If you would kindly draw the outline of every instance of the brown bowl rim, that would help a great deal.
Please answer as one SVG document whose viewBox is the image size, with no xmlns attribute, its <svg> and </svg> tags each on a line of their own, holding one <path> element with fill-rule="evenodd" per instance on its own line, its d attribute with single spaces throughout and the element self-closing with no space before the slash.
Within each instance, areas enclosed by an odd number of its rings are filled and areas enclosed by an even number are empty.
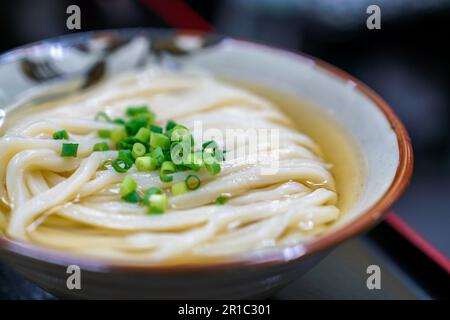
<svg viewBox="0 0 450 320">
<path fill-rule="evenodd" d="M 0 237 L 0 249 L 9 254 L 18 255 L 62 266 L 77 265 L 83 270 L 88 270 L 98 272 L 141 272 L 162 273 L 185 272 L 200 272 L 221 270 L 249 266 L 268 267 L 294 261 L 335 246 L 355 235 L 365 231 L 379 223 L 392 205 L 404 192 L 410 181 L 413 169 L 413 153 L 410 138 L 405 127 L 387 103 L 377 94 L 361 81 L 342 70 L 317 58 L 301 53 L 228 37 L 224 37 L 223 41 L 229 41 L 242 46 L 249 46 L 289 57 L 298 60 L 310 60 L 318 67 L 341 80 L 354 82 L 356 88 L 372 101 L 384 114 L 396 136 L 399 150 L 399 161 L 394 179 L 388 189 L 380 199 L 351 223 L 327 235 L 322 236 L 310 243 L 287 246 L 265 251 L 253 256 L 240 256 L 234 259 L 210 263 L 196 264 L 165 265 L 136 263 L 126 264 L 122 262 L 105 260 L 96 260 L 92 258 L 66 254 L 34 245 L 14 241 L 4 237 Z M 286 248 L 296 253 L 288 258 L 280 252 Z M 185 31 L 190 34 L 206 35 L 202 32 Z M 36 44 L 32 44 L 25 47 L 31 47 Z M 18 49 L 7 52 L 12 53 Z"/>
</svg>

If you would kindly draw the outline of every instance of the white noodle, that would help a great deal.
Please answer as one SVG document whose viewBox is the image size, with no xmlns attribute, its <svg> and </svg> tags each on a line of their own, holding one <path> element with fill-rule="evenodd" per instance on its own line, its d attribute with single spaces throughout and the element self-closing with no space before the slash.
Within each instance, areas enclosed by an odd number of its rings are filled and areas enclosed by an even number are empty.
<svg viewBox="0 0 450 320">
<path fill-rule="evenodd" d="M 269 102 L 249 92 L 221 82 L 208 75 L 189 72 L 169 72 L 154 68 L 135 74 L 126 74 L 111 80 L 77 98 L 11 115 L 6 119 L 4 136 L 0 138 L 0 195 L 4 206 L 9 206 L 9 210 L 0 208 L 0 229 L 13 239 L 82 254 L 149 262 L 174 261 L 194 262 L 209 257 L 224 257 L 271 246 L 307 241 L 321 232 L 326 225 L 339 217 L 335 187 L 329 164 L 323 161 L 320 147 L 309 137 L 295 130 L 291 121 Z M 226 136 L 216 141 L 228 151 L 221 172 L 213 177 L 204 168 L 195 174 L 201 179 L 200 189 L 169 198 L 170 209 L 162 215 L 148 215 L 146 207 L 122 201 L 118 192 L 119 184 L 126 175 L 131 175 L 138 184 L 138 191 L 143 192 L 150 187 L 169 188 L 172 184 L 185 179 L 190 172 L 176 172 L 172 183 L 161 183 L 158 172 L 139 172 L 133 167 L 125 174 L 118 173 L 110 167 L 102 168 L 102 164 L 117 157 L 117 151 L 91 152 L 97 142 L 111 142 L 97 137 L 97 130 L 111 130 L 117 125 L 94 120 L 95 114 L 102 110 L 112 117 L 122 117 L 128 106 L 148 104 L 155 113 L 159 126 L 171 119 L 183 124 L 193 131 L 196 121 L 202 121 L 203 130 L 215 129 L 224 134 L 229 129 L 275 129 L 279 131 L 280 144 L 274 146 L 271 141 L 258 141 L 256 150 L 249 148 L 249 141 L 228 141 Z M 69 133 L 71 141 L 79 144 L 77 158 L 62 158 L 59 154 L 63 141 L 52 139 L 52 133 L 64 129 Z M 277 174 L 265 175 L 261 170 L 263 163 L 269 163 L 276 154 L 279 158 Z M 214 205 L 215 198 L 225 194 L 231 199 L 224 205 Z"/>
</svg>

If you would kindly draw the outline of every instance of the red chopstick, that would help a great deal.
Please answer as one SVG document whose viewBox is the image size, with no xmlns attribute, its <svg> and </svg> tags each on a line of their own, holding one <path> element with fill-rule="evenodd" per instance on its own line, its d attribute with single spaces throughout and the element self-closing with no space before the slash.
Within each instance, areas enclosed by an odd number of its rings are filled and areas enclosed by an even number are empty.
<svg viewBox="0 0 450 320">
<path fill-rule="evenodd" d="M 430 243 L 426 240 L 415 230 L 400 217 L 396 213 L 391 213 L 386 217 L 385 222 L 420 250 L 442 268 L 448 273 L 450 274 L 450 260 L 442 253 Z"/>
<path fill-rule="evenodd" d="M 210 25 L 208 21 L 201 16 L 194 10 L 183 0 L 141 0 L 142 3 L 153 11 L 158 15 L 170 26 L 176 29 L 192 29 L 204 31 L 211 31 L 215 29 Z"/>
</svg>

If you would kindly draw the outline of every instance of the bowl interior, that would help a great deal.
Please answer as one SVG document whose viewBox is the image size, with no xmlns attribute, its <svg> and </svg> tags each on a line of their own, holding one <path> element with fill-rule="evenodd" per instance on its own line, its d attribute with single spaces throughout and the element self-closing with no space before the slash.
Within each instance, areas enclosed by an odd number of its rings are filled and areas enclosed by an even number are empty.
<svg viewBox="0 0 450 320">
<path fill-rule="evenodd" d="M 76 90 L 85 79 L 87 69 L 102 59 L 107 61 L 107 67 L 103 72 L 108 75 L 138 67 L 157 61 L 170 67 L 175 67 L 180 63 L 206 69 L 218 75 L 263 85 L 309 101 L 333 118 L 355 139 L 363 158 L 365 170 L 361 194 L 351 210 L 344 215 L 329 231 L 345 227 L 366 213 L 371 208 L 378 203 L 392 185 L 396 177 L 401 159 L 398 137 L 390 121 L 373 96 L 368 95 L 366 89 L 349 77 L 340 75 L 339 71 L 309 58 L 279 50 L 231 39 L 221 39 L 199 35 L 179 36 L 163 31 L 135 30 L 90 33 L 60 38 L 17 49 L 0 57 L 0 111 L 4 111 L 6 107 L 12 108 L 31 99 L 45 99 L 49 96 L 40 96 L 41 92 L 53 92 L 62 79 L 67 80 L 69 90 Z M 23 63 L 28 59 L 50 61 L 59 74 L 52 78 L 25 72 L 29 66 Z M 166 59 L 166 55 L 161 52 L 169 53 L 170 59 Z M 400 189 L 407 183 L 402 180 Z M 409 173 L 402 179 L 407 180 Z"/>
</svg>

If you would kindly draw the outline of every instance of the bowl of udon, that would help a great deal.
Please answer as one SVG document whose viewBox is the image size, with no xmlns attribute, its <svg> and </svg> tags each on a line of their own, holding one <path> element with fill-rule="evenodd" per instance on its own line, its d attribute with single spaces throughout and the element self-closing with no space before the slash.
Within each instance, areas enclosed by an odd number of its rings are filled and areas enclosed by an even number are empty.
<svg viewBox="0 0 450 320">
<path fill-rule="evenodd" d="M 244 41 L 198 32 L 139 29 L 127 29 L 74 34 L 32 44 L 4 53 L 0 60 L 0 258 L 24 276 L 57 297 L 75 298 L 184 299 L 265 298 L 314 267 L 335 245 L 376 225 L 405 188 L 412 172 L 412 151 L 408 135 L 403 125 L 384 101 L 362 83 L 336 68 L 314 58 Z"/>
</svg>

